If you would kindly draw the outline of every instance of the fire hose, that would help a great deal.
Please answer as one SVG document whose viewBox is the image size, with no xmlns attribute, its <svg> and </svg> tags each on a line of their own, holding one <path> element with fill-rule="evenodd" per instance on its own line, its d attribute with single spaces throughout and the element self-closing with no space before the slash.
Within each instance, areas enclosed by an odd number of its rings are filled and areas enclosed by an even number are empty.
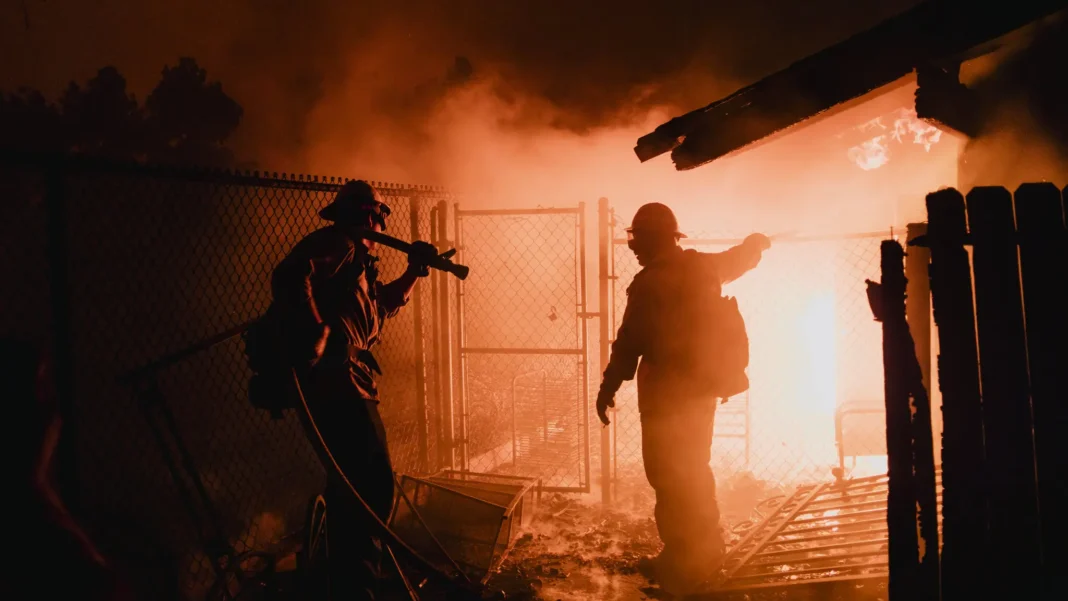
<svg viewBox="0 0 1068 601">
<path fill-rule="evenodd" d="M 354 231 L 360 237 L 386 246 L 412 256 L 412 244 L 384 233 L 364 228 L 360 228 Z M 450 258 L 457 251 L 451 250 L 436 256 L 425 258 L 427 266 L 455 275 L 461 280 L 465 280 L 469 274 L 469 267 L 452 262 Z"/>
<path fill-rule="evenodd" d="M 480 584 L 473 582 L 461 571 L 456 575 L 450 576 L 431 563 L 418 552 L 398 537 L 390 528 L 371 508 L 352 484 L 335 459 L 318 428 L 302 388 L 297 370 L 291 369 L 296 395 L 300 402 L 296 412 L 306 430 L 308 438 L 324 467 L 342 482 L 362 510 L 375 535 L 388 547 L 390 554 L 394 548 L 429 576 L 436 576 L 445 583 L 455 586 L 471 594 L 475 597 L 480 597 L 483 589 Z"/>
</svg>

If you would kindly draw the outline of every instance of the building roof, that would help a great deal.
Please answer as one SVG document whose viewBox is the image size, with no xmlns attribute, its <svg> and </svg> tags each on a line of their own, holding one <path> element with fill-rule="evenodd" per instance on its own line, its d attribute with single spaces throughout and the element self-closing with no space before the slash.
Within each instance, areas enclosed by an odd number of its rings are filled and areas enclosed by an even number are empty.
<svg viewBox="0 0 1068 601">
<path fill-rule="evenodd" d="M 989 3 L 960 0 L 930 0 L 840 43 L 801 60 L 785 69 L 702 108 L 672 119 L 639 139 L 634 150 L 642 163 L 669 151 L 677 170 L 689 170 L 738 151 L 796 124 L 855 104 L 882 87 L 908 76 L 917 67 L 958 63 L 965 58 L 986 52 L 985 46 L 995 39 L 1064 8 L 1064 0 L 1016 0 L 1006 3 Z"/>
</svg>

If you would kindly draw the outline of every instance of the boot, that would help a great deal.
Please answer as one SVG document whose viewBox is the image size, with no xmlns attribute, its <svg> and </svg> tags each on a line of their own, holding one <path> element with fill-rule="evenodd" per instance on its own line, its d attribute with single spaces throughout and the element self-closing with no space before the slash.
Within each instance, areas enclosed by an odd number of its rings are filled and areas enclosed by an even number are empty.
<svg viewBox="0 0 1068 601">
<path fill-rule="evenodd" d="M 717 581 L 723 558 L 722 553 L 712 555 L 692 555 L 669 563 L 665 561 L 658 564 L 656 572 L 658 577 L 657 582 L 664 591 L 675 597 L 681 597 L 706 593 L 710 591 Z"/>
</svg>

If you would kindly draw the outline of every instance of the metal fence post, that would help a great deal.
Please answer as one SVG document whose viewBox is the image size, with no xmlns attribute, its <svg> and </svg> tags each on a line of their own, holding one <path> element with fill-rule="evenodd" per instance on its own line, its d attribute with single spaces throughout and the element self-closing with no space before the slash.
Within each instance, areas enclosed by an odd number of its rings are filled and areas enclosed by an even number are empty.
<svg viewBox="0 0 1068 601">
<path fill-rule="evenodd" d="M 928 269 L 930 254 L 926 247 L 920 246 L 909 246 L 906 254 L 905 265 L 907 283 L 906 312 L 909 329 L 913 337 L 918 361 L 922 370 L 924 387 L 929 391 L 931 386 L 931 331 L 930 327 L 931 313 L 930 289 Z M 927 233 L 926 223 L 913 223 L 907 225 L 907 241 L 911 242 Z"/>
<path fill-rule="evenodd" d="M 447 274 L 440 271 L 433 272 L 438 281 L 436 302 L 438 307 L 436 318 L 438 335 L 438 397 L 440 401 L 442 458 L 444 467 L 452 470 L 455 466 L 455 446 L 453 432 L 453 385 L 451 320 Z M 448 230 L 448 202 L 442 199 L 436 206 L 437 245 L 439 251 L 443 252 L 449 249 Z"/>
<path fill-rule="evenodd" d="M 600 198 L 598 202 L 598 252 L 599 316 L 599 371 L 603 373 L 609 361 L 611 328 L 610 317 L 611 301 L 609 289 L 611 279 L 609 261 L 612 242 L 611 217 L 608 198 Z M 601 471 L 602 487 L 602 502 L 607 505 L 612 503 L 611 452 L 611 433 L 609 428 L 601 426 L 600 433 Z"/>
<path fill-rule="evenodd" d="M 589 394 L 590 390 L 589 373 L 589 350 L 588 319 L 592 316 L 588 311 L 586 265 L 586 206 L 584 202 L 579 202 L 577 249 L 579 280 L 580 284 L 578 309 L 582 355 L 580 359 L 579 366 L 581 372 L 583 413 L 585 423 L 581 436 L 583 445 L 585 480 L 587 487 L 591 484 L 590 447 L 590 411 Z"/>
<path fill-rule="evenodd" d="M 412 291 L 414 343 L 416 416 L 419 458 L 420 465 L 423 471 L 431 472 L 430 463 L 428 437 L 428 414 L 424 349 L 422 297 L 424 283 L 418 282 Z M 419 219 L 423 203 L 422 197 L 414 196 L 409 200 L 411 240 L 421 240 L 420 225 Z"/>
<path fill-rule="evenodd" d="M 456 387 L 455 396 L 460 406 L 459 432 L 460 462 L 462 471 L 470 471 L 468 451 L 469 451 L 467 426 L 468 418 L 468 411 L 466 389 L 466 357 L 462 350 L 465 345 L 464 300 L 464 282 L 456 277 L 455 286 L 457 300 L 455 313 L 456 317 L 456 334 L 451 339 L 453 346 L 449 346 L 450 352 L 454 352 L 456 360 L 456 376 L 452 380 Z M 464 254 L 462 235 L 460 210 L 458 204 L 454 204 L 454 245 L 462 261 Z M 441 231 L 447 231 L 444 220 Z M 440 215 L 444 219 L 445 211 Z"/>
<path fill-rule="evenodd" d="M 924 389 L 928 392 L 929 399 L 933 395 L 932 384 L 931 308 L 931 299 L 929 274 L 930 252 L 924 245 L 910 245 L 907 248 L 905 260 L 905 273 L 907 281 L 906 303 L 906 319 L 913 339 L 916 356 L 922 372 Z M 907 225 L 907 244 L 927 234 L 927 223 L 912 223 Z M 932 432 L 941 430 L 942 412 L 931 410 Z M 934 445 L 935 463 L 941 463 L 941 445 Z"/>
<path fill-rule="evenodd" d="M 63 421 L 64 432 L 59 442 L 56 454 L 57 477 L 61 495 L 66 503 L 74 509 L 78 506 L 78 480 L 76 451 L 77 427 L 75 404 L 73 329 L 71 310 L 71 288 L 69 266 L 70 251 L 68 225 L 68 209 L 65 170 L 61 164 L 53 164 L 46 173 L 47 245 L 51 309 L 53 325 L 52 348 L 52 369 L 58 408 Z"/>
</svg>

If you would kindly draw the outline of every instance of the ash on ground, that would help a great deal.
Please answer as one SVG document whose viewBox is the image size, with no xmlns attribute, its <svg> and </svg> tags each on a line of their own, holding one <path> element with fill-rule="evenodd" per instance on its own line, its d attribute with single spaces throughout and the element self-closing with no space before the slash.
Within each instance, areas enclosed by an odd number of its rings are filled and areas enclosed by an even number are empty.
<svg viewBox="0 0 1068 601">
<path fill-rule="evenodd" d="M 596 499 L 559 495 L 543 497 L 531 530 L 520 538 L 499 569 L 488 582 L 491 588 L 503 591 L 509 600 L 540 601 L 602 599 L 608 601 L 623 601 L 671 598 L 637 572 L 637 563 L 642 557 L 656 555 L 662 548 L 653 517 L 655 498 L 640 472 L 633 474 L 621 474 L 612 507 L 606 508 Z M 731 545 L 751 526 L 761 520 L 777 499 L 783 499 L 787 491 L 767 485 L 746 473 L 720 479 L 718 495 L 725 537 Z"/>
</svg>

